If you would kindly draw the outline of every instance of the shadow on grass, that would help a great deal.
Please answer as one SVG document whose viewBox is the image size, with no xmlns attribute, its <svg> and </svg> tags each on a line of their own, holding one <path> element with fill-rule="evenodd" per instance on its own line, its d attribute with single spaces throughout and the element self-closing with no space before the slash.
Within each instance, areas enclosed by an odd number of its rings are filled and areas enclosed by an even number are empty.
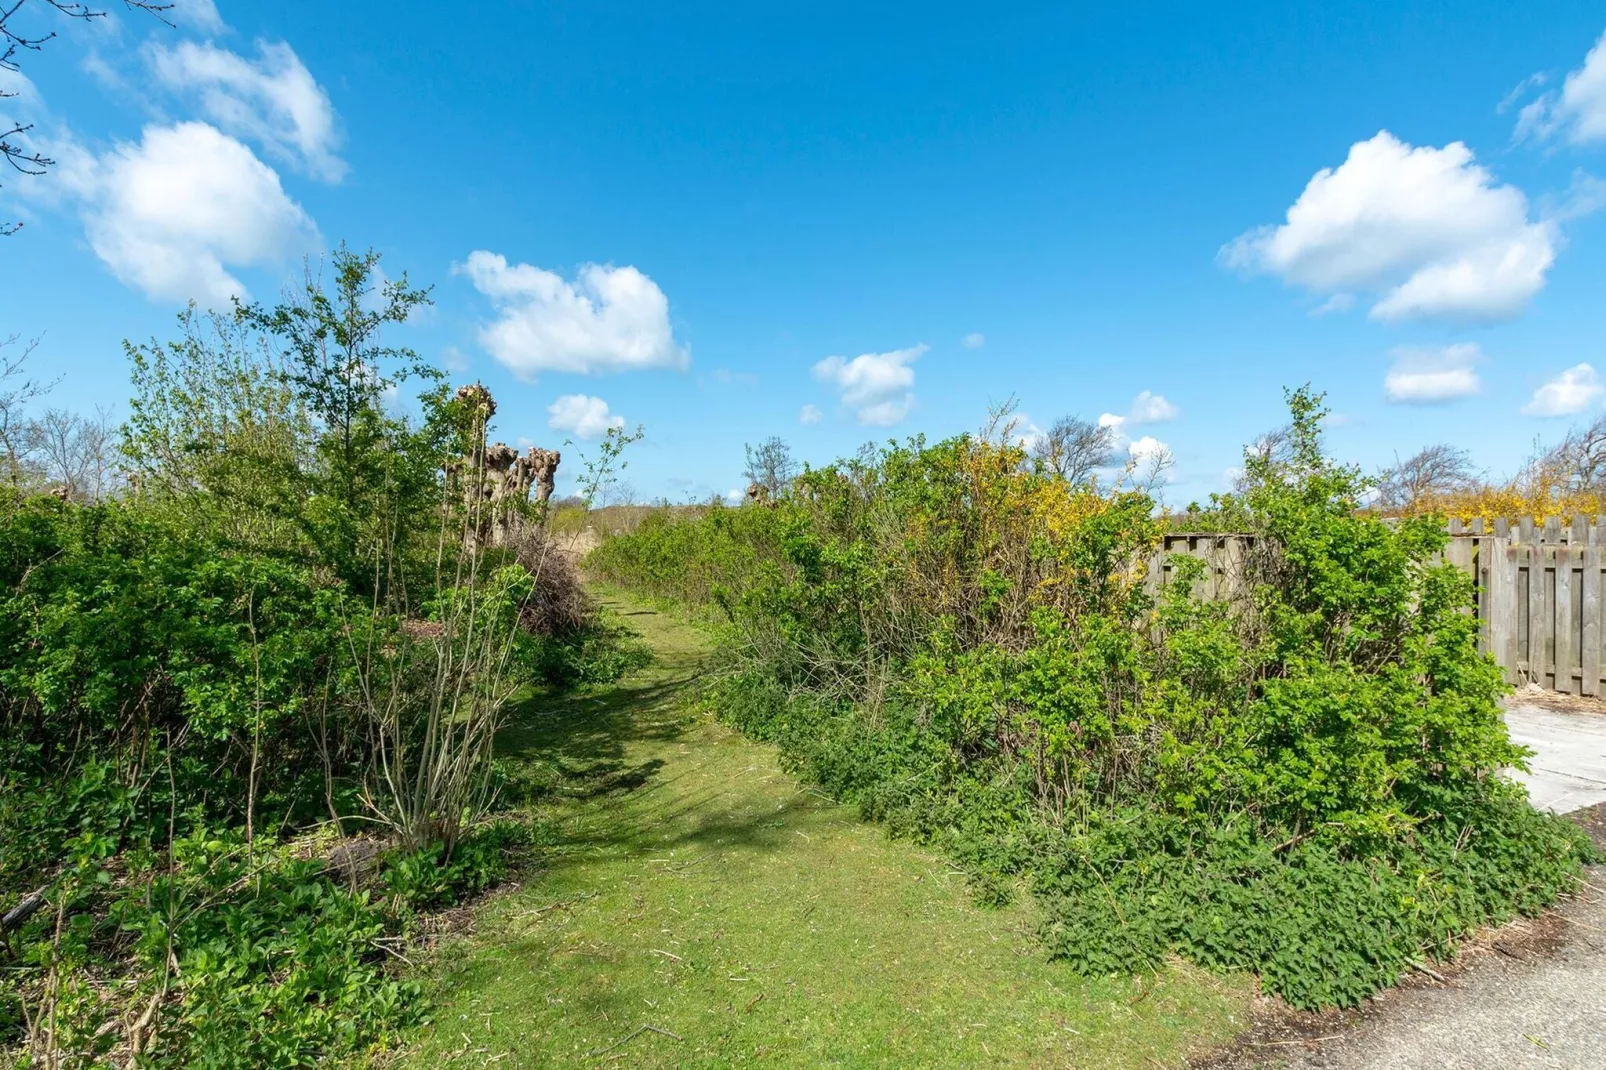
<svg viewBox="0 0 1606 1070">
<path fill-rule="evenodd" d="M 540 771 L 541 801 L 558 807 L 560 830 L 544 863 L 550 872 L 598 853 L 629 855 L 648 850 L 657 853 L 696 848 L 716 850 L 778 850 L 800 821 L 809 822 L 828 806 L 801 792 L 741 789 L 729 775 L 712 775 L 705 763 L 719 745 L 694 730 L 704 722 L 691 703 L 702 674 L 698 658 L 669 654 L 646 671 L 610 687 L 563 695 L 537 694 L 522 702 L 498 742 L 499 755 Z"/>
</svg>

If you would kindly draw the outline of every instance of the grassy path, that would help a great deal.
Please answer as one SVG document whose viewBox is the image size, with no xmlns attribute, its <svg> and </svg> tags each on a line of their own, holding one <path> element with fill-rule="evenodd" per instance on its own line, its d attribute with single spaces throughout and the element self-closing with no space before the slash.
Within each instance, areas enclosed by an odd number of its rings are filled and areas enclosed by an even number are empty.
<svg viewBox="0 0 1606 1070">
<path fill-rule="evenodd" d="M 991 911 L 971 905 L 963 878 L 931 852 L 889 840 L 846 809 L 807 791 L 779 769 L 774 752 L 713 723 L 685 700 L 706 649 L 699 631 L 612 596 L 606 601 L 653 644 L 655 664 L 606 691 L 528 707 L 504 744 L 508 754 L 556 772 L 556 794 L 539 806 L 554 841 L 537 874 L 480 908 L 472 935 L 453 939 L 434 956 L 442 1007 L 412 1054 L 414 1065 L 563 1066 L 1035 1066 L 1128 1067 L 1181 1066 L 1185 1057 L 1229 1036 L 1246 1024 L 1249 983 L 1179 967 L 1139 979 L 1086 980 L 1044 958 L 1032 942 L 1031 904 Z"/>
</svg>

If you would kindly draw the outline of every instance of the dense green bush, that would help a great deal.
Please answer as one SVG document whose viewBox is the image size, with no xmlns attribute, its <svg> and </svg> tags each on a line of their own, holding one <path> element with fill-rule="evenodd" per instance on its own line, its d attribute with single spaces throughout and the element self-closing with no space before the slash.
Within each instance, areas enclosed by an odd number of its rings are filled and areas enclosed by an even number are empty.
<svg viewBox="0 0 1606 1070">
<path fill-rule="evenodd" d="M 485 824 L 503 779 L 491 758 L 504 711 L 517 693 L 613 680 L 645 656 L 617 623 L 601 619 L 571 570 L 554 565 L 528 503 L 499 529 L 527 536 L 502 546 L 473 484 L 494 404 L 482 388 L 449 393 L 414 353 L 381 345 L 377 332 L 426 299 L 402 280 L 376 285 L 376 257 L 340 250 L 331 293 L 314 281 L 299 299 L 203 322 L 186 315 L 181 342 L 130 348 L 136 393 L 122 446 L 134 484 L 122 498 L 88 504 L 0 489 L 0 912 L 31 903 L 34 912 L 0 935 L 0 1050 L 23 1065 L 306 1066 L 380 1047 L 426 1012 L 416 987 L 393 970 L 419 912 L 457 902 L 500 880 L 529 839 L 518 825 Z M 400 417 L 384 401 L 384 390 L 409 377 L 424 381 L 420 416 Z M 375 855 L 348 869 L 324 860 L 352 847 L 354 830 Z"/>
<path fill-rule="evenodd" d="M 1503 729 L 1498 668 L 1476 652 L 1470 581 L 1435 558 L 1445 535 L 1430 518 L 1388 526 L 1358 510 L 1367 482 L 1321 453 L 1319 398 L 1294 391 L 1288 458 L 1248 457 L 1247 494 L 1224 505 L 1253 539 L 1232 597 L 1208 603 L 1191 594 L 1201 563 L 1179 555 L 1162 592 L 1144 584 L 1160 527 L 1144 494 L 1073 486 L 1029 464 L 1007 440 L 914 441 L 803 475 L 775 505 L 646 522 L 597 550 L 592 565 L 620 583 L 721 608 L 731 671 L 710 692 L 717 711 L 746 732 L 776 742 L 795 770 L 903 833 L 942 843 L 969 868 L 983 898 L 1003 897 L 1023 877 L 1044 900 L 1048 951 L 1092 973 L 1128 969 L 1177 952 L 1210 967 L 1257 969 L 1267 987 L 1302 1007 L 1352 1003 L 1395 978 L 1409 961 L 1445 955 L 1469 928 L 1541 907 L 1572 886 L 1589 844 L 1571 824 L 1536 813 L 1499 772 L 1524 760 Z"/>
</svg>

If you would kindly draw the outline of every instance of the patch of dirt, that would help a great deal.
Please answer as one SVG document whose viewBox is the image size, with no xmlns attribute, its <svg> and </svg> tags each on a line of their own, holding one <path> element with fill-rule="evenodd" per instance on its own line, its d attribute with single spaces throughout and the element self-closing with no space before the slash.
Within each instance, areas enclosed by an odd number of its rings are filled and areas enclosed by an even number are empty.
<svg viewBox="0 0 1606 1070">
<path fill-rule="evenodd" d="M 1585 713 L 1606 716 L 1606 697 L 1572 695 L 1551 690 L 1536 684 L 1531 683 L 1515 690 L 1505 701 L 1512 705 L 1528 705 L 1557 712 L 1572 713 Z"/>
<path fill-rule="evenodd" d="M 1590 836 L 1599 850 L 1606 853 L 1606 802 L 1595 806 L 1572 812 L 1568 818 L 1581 826 Z"/>
</svg>

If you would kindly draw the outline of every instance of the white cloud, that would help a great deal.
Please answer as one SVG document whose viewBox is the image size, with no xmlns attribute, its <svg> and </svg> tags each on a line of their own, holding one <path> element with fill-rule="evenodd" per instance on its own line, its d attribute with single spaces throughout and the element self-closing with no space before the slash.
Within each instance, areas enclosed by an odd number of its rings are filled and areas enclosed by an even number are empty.
<svg viewBox="0 0 1606 1070">
<path fill-rule="evenodd" d="M 1574 173 L 1567 189 L 1559 194 L 1553 194 L 1542 199 L 1541 206 L 1546 218 L 1559 222 L 1563 222 L 1587 216 L 1606 207 L 1606 182 L 1578 168 Z"/>
<path fill-rule="evenodd" d="M 805 404 L 802 408 L 799 415 L 799 423 L 804 426 L 811 426 L 819 424 L 823 418 L 823 413 L 818 407 L 812 404 Z"/>
<path fill-rule="evenodd" d="M 215 307 L 226 306 L 230 297 L 247 294 L 229 267 L 270 264 L 316 247 L 317 229 L 303 209 L 285 194 L 277 174 L 240 142 L 201 122 L 146 127 L 139 143 L 120 143 L 98 158 L 69 138 L 52 148 L 60 163 L 54 175 L 64 195 L 78 200 L 90 246 L 119 279 L 154 299 L 198 302 Z"/>
<path fill-rule="evenodd" d="M 258 42 L 255 62 L 209 43 L 185 41 L 172 48 L 158 44 L 148 45 L 146 54 L 156 79 L 171 90 L 198 92 L 201 109 L 225 131 L 258 142 L 266 151 L 324 181 L 337 182 L 346 174 L 346 164 L 335 153 L 341 140 L 334 110 L 327 94 L 287 43 Z"/>
<path fill-rule="evenodd" d="M 1496 114 L 1505 114 L 1532 90 L 1542 87 L 1548 83 L 1549 77 L 1545 72 L 1539 72 L 1524 79 L 1509 91 L 1496 106 Z"/>
<path fill-rule="evenodd" d="M 1170 449 L 1166 444 L 1151 436 L 1145 435 L 1131 442 L 1128 446 L 1127 451 L 1132 460 L 1140 464 L 1155 460 L 1164 460 L 1170 457 Z"/>
<path fill-rule="evenodd" d="M 610 428 L 623 427 L 626 422 L 622 416 L 611 414 L 607 403 L 601 398 L 581 394 L 561 395 L 548 407 L 549 417 L 548 426 L 555 430 L 571 433 L 582 439 L 597 439 L 603 437 Z"/>
<path fill-rule="evenodd" d="M 972 332 L 961 338 L 961 343 L 965 348 L 974 349 L 978 349 L 984 347 L 985 343 L 985 336 L 979 332 Z"/>
<path fill-rule="evenodd" d="M 481 327 L 478 339 L 495 358 L 525 379 L 532 379 L 540 372 L 554 371 L 592 374 L 650 368 L 686 368 L 690 352 L 674 340 L 666 295 L 650 278 L 633 267 L 584 264 L 572 283 L 547 270 L 525 264 L 510 266 L 503 256 L 479 249 L 452 270 L 467 275 L 477 290 L 492 300 L 499 316 Z"/>
<path fill-rule="evenodd" d="M 813 371 L 816 378 L 837 387 L 843 405 L 853 410 L 859 424 L 874 426 L 891 426 L 905 418 L 912 407 L 915 372 L 910 365 L 929 347 L 921 345 L 885 353 L 862 354 L 850 360 L 832 355 L 814 365 Z"/>
<path fill-rule="evenodd" d="M 1437 348 L 1399 347 L 1392 351 L 1393 363 L 1384 380 L 1385 395 L 1390 402 L 1410 404 L 1436 404 L 1470 396 L 1479 392 L 1481 385 L 1475 366 L 1485 358 L 1477 344 L 1460 343 Z"/>
<path fill-rule="evenodd" d="M 1107 412 L 1100 415 L 1097 422 L 1099 427 L 1106 427 L 1112 430 L 1112 445 L 1117 450 L 1128 448 L 1131 444 L 1128 428 L 1139 425 L 1166 422 L 1180 416 L 1180 409 L 1163 396 L 1144 389 L 1133 398 L 1128 414 L 1122 415 Z"/>
<path fill-rule="evenodd" d="M 1606 395 L 1606 387 L 1593 367 L 1587 363 L 1580 363 L 1566 370 L 1537 389 L 1530 400 L 1521 410 L 1524 415 L 1550 417 L 1573 415 L 1583 411 Z"/>
<path fill-rule="evenodd" d="M 165 16 L 173 21 L 207 35 L 217 35 L 226 32 L 227 27 L 217 9 L 214 0 L 166 0 L 172 5 L 169 11 L 164 12 Z"/>
<path fill-rule="evenodd" d="M 1370 140 L 1354 144 L 1342 166 L 1317 171 L 1280 225 L 1262 227 L 1242 235 L 1221 249 L 1220 260 L 1231 267 L 1277 275 L 1285 281 L 1325 295 L 1367 290 L 1381 295 L 1369 313 L 1377 320 L 1442 319 L 1457 321 L 1490 321 L 1513 318 L 1542 287 L 1556 252 L 1557 234 L 1552 223 L 1529 221 L 1527 197 L 1516 187 L 1499 185 L 1459 141 L 1441 148 L 1409 146 L 1384 130 Z"/>
<path fill-rule="evenodd" d="M 1097 420 L 1098 427 L 1111 428 L 1111 444 L 1114 449 L 1119 450 L 1126 447 L 1129 443 L 1130 439 L 1125 427 L 1128 422 L 1128 417 L 1110 413 L 1102 413 Z"/>
<path fill-rule="evenodd" d="M 1606 32 L 1603 33 L 1586 56 L 1582 66 L 1568 74 L 1560 90 L 1546 93 L 1521 110 L 1514 135 L 1517 140 L 1546 140 L 1559 136 L 1578 146 L 1606 140 Z"/>
<path fill-rule="evenodd" d="M 1034 449 L 1046 440 L 1048 434 L 1034 422 L 1029 415 L 1022 413 L 1016 413 L 1013 418 L 1015 422 L 1014 438 L 1016 443 L 1021 447 L 1028 450 Z"/>
<path fill-rule="evenodd" d="M 1131 410 L 1131 419 L 1133 423 L 1153 423 L 1164 422 L 1174 419 L 1180 414 L 1180 410 L 1164 397 L 1145 389 L 1134 398 Z"/>
<path fill-rule="evenodd" d="M 29 117 L 43 110 L 43 102 L 34 83 L 20 71 L 9 70 L 0 66 L 0 100 L 4 100 L 5 116 L 8 120 L 18 114 Z"/>
</svg>

